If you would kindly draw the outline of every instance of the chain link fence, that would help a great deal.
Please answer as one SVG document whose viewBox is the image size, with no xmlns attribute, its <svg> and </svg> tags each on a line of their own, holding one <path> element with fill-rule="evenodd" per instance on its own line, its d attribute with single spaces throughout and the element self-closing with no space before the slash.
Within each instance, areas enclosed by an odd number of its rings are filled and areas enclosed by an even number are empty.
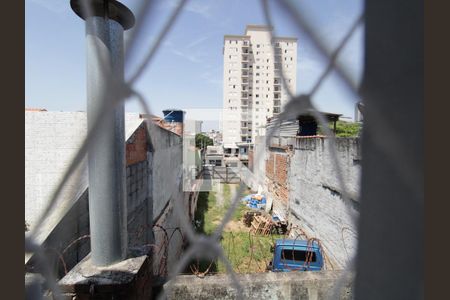
<svg viewBox="0 0 450 300">
<path fill-rule="evenodd" d="M 63 268 L 65 274 L 68 271 L 63 259 L 65 250 L 61 253 L 42 248 L 36 241 L 35 237 L 45 223 L 46 218 L 55 208 L 63 206 L 65 200 L 60 198 L 62 190 L 86 155 L 90 145 L 99 133 L 107 116 L 126 101 L 137 101 L 146 115 L 152 114 L 150 101 L 135 89 L 135 83 L 149 66 L 165 39 L 176 24 L 176 20 L 186 7 L 188 0 L 180 0 L 173 9 L 154 42 L 136 69 L 128 78 L 121 80 L 111 76 L 103 88 L 100 104 L 95 120 L 77 153 L 65 172 L 41 216 L 25 238 L 25 252 L 35 254 L 45 267 L 41 270 L 54 296 L 58 298 L 61 294 L 57 281 L 57 277 L 52 269 L 52 257 L 56 257 L 58 268 Z M 319 36 L 316 29 L 306 19 L 307 11 L 302 9 L 302 5 L 294 5 L 293 1 L 285 0 L 273 1 L 261 0 L 260 4 L 264 14 L 266 25 L 277 27 L 273 20 L 272 11 L 276 9 L 282 11 L 285 17 L 295 25 L 299 31 L 307 35 L 319 53 L 328 59 L 327 67 L 308 93 L 296 95 L 289 93 L 289 100 L 277 119 L 278 123 L 267 131 L 266 141 L 270 141 L 276 128 L 284 120 L 288 120 L 304 113 L 312 112 L 325 134 L 331 140 L 329 150 L 333 159 L 344 202 L 349 202 L 343 170 L 339 162 L 333 134 L 329 128 L 325 118 L 316 107 L 313 100 L 326 78 L 333 71 L 340 77 L 341 81 L 354 95 L 358 95 L 359 86 L 354 80 L 346 66 L 340 64 L 338 60 L 339 55 L 358 27 L 363 26 L 364 14 L 358 17 L 335 49 L 330 49 Z M 163 235 L 163 244 L 150 244 L 154 252 L 166 257 L 168 256 L 160 251 L 166 251 L 172 237 L 178 232 L 189 246 L 180 256 L 175 268 L 169 271 L 162 263 L 162 269 L 157 273 L 167 275 L 168 282 L 164 290 L 169 291 L 178 274 L 187 268 L 192 260 L 206 259 L 212 261 L 219 260 L 224 265 L 230 279 L 230 283 L 236 290 L 236 294 L 239 299 L 243 299 L 243 289 L 237 275 L 219 242 L 225 227 L 230 220 L 239 203 L 245 187 L 241 184 L 227 212 L 212 235 L 204 235 L 196 232 L 180 206 L 174 205 L 174 211 L 182 224 L 180 228 L 169 229 L 160 227 L 152 229 Z M 420 185 L 416 184 L 420 179 L 420 172 L 402 155 L 403 147 L 395 136 L 388 131 L 389 124 L 381 112 L 375 110 L 380 126 L 364 128 L 364 134 L 370 134 L 399 172 L 400 176 L 412 190 L 420 191 Z M 140 34 L 155 5 L 155 1 L 142 1 L 139 9 L 135 11 L 136 23 L 126 42 L 125 62 L 131 59 L 130 54 L 137 45 Z M 349 272 L 353 274 L 355 270 L 355 257 L 350 257 L 341 280 L 336 285 L 331 297 L 336 300 Z M 81 240 L 90 239 L 88 234 L 75 240 L 65 248 L 68 249 Z M 87 1 L 80 1 L 84 10 L 88 12 L 92 9 Z M 153 123 L 147 122 L 148 136 L 152 139 Z M 358 228 L 358 216 L 349 210 L 354 222 L 354 228 Z M 289 92 L 282 68 L 280 72 L 284 88 Z M 260 153 L 256 153 L 255 163 L 264 159 Z M 139 237 L 144 229 L 132 233 Z M 61 217 L 68 211 L 60 210 Z M 193 273 L 201 274 L 197 268 Z M 159 297 L 164 298 L 164 291 Z"/>
</svg>

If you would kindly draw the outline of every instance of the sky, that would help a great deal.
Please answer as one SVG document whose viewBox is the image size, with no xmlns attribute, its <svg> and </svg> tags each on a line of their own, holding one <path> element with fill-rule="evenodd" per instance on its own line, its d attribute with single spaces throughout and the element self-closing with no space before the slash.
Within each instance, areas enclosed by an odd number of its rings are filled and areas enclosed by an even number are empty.
<svg viewBox="0 0 450 300">
<path fill-rule="evenodd" d="M 223 94 L 222 80 L 223 74 L 223 36 L 227 34 L 239 35 L 244 34 L 246 24 L 265 24 L 260 0 L 190 0 L 164 40 L 154 58 L 134 86 L 145 98 L 153 113 L 162 116 L 162 110 L 167 108 L 196 109 L 222 108 Z M 68 0 L 25 0 L 25 106 L 43 108 L 52 111 L 86 111 L 86 60 L 84 22 L 72 12 Z M 295 2 L 297 8 L 303 12 L 318 35 L 330 49 L 334 49 L 363 10 L 363 0 L 300 0 Z M 298 37 L 297 78 L 297 93 L 308 93 L 326 67 L 326 61 L 316 49 L 309 39 L 281 9 L 275 0 L 269 0 L 276 35 Z M 163 24 L 177 4 L 177 0 L 158 0 L 150 12 L 134 49 L 125 65 L 125 78 L 129 78 L 149 50 Z M 347 89 L 338 76 L 332 72 L 314 96 L 313 101 L 321 111 L 340 113 L 353 119 L 355 102 L 359 100 L 356 95 Z M 341 53 L 339 60 L 357 83 L 361 81 L 363 58 L 363 26 L 360 26 Z M 137 15 L 143 0 L 121 0 Z M 136 101 L 130 100 L 126 105 L 126 112 L 144 112 Z M 131 30 L 125 32 L 125 41 L 129 36 Z"/>
</svg>

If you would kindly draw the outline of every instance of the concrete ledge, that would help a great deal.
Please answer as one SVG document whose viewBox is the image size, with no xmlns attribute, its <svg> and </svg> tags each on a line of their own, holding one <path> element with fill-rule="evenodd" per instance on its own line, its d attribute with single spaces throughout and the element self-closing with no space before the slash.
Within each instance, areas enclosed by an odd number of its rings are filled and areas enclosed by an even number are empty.
<svg viewBox="0 0 450 300">
<path fill-rule="evenodd" d="M 62 292 L 69 296 L 76 296 L 76 299 L 148 299 L 151 295 L 151 274 L 150 261 L 147 255 L 135 255 L 125 260 L 110 266 L 104 267 L 97 267 L 92 264 L 90 254 L 81 261 L 66 275 L 59 282 Z"/>
<path fill-rule="evenodd" d="M 244 299 L 303 299 L 307 300 L 312 299 L 316 300 L 323 299 L 327 299 L 333 291 L 333 287 L 343 273 L 339 271 L 322 271 L 318 272 L 276 272 L 259 273 L 238 275 L 238 279 L 244 289 Z M 202 278 L 192 275 L 182 275 L 178 276 L 171 290 L 167 291 L 167 283 L 165 289 L 167 293 L 167 299 L 236 299 L 236 292 L 227 275 L 223 275 L 207 276 Z M 347 276 L 344 287 L 341 292 L 340 299 L 345 300 L 352 298 L 351 276 Z"/>
</svg>

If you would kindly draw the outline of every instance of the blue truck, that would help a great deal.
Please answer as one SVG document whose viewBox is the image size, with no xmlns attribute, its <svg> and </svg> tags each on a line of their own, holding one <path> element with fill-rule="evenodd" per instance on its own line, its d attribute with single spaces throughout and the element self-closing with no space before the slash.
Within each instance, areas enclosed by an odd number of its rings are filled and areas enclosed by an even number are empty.
<svg viewBox="0 0 450 300">
<path fill-rule="evenodd" d="M 276 239 L 273 249 L 273 259 L 269 265 L 268 269 L 275 272 L 304 271 L 319 271 L 323 269 L 324 264 L 322 251 L 318 243 L 315 241 L 284 239 Z"/>
</svg>

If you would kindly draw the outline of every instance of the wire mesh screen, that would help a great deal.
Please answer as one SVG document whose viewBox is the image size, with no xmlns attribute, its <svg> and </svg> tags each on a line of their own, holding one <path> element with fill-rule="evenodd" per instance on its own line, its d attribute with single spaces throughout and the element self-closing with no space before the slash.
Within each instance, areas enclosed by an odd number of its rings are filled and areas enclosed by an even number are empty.
<svg viewBox="0 0 450 300">
<path fill-rule="evenodd" d="M 61 197 L 65 185 L 77 175 L 77 168 L 83 163 L 90 145 L 101 132 L 102 123 L 113 110 L 127 101 L 137 101 L 145 114 L 151 115 L 152 100 L 148 99 L 135 88 L 136 82 L 151 65 L 152 60 L 180 16 L 188 5 L 189 0 L 181 0 L 176 2 L 169 17 L 164 21 L 164 25 L 140 62 L 134 71 L 126 70 L 130 75 L 123 79 L 109 76 L 108 70 L 103 71 L 108 80 L 101 94 L 100 105 L 94 118 L 95 121 L 53 193 L 42 215 L 25 238 L 26 244 L 25 252 L 34 254 L 42 267 L 41 271 L 55 297 L 60 297 L 61 293 L 56 279 L 68 272 L 64 257 L 66 251 L 81 242 L 90 240 L 89 234 L 83 235 L 69 243 L 62 252 L 50 249 L 44 249 L 39 242 L 38 233 L 46 223 L 50 214 L 57 212 L 60 220 L 68 211 L 65 204 L 68 200 Z M 240 199 L 246 188 L 242 183 L 235 194 L 227 211 L 212 234 L 207 235 L 196 232 L 182 205 L 173 205 L 173 213 L 180 220 L 181 227 L 171 228 L 151 224 L 139 227 L 128 233 L 128 238 L 137 240 L 145 238 L 146 227 L 152 227 L 155 242 L 150 241 L 147 245 L 159 263 L 159 269 L 153 271 L 158 275 L 167 277 L 168 281 L 164 290 L 169 292 L 178 275 L 188 268 L 196 275 L 204 277 L 210 269 L 211 263 L 204 272 L 200 270 L 198 264 L 191 263 L 199 260 L 220 261 L 223 265 L 230 280 L 230 285 L 235 288 L 237 298 L 244 298 L 242 286 L 236 273 L 246 272 L 252 264 L 252 260 L 240 270 L 235 270 L 220 243 L 225 228 L 240 203 Z M 307 12 L 302 6 L 288 0 L 273 1 L 261 0 L 260 6 L 264 14 L 266 25 L 271 26 L 275 29 L 272 33 L 275 37 L 277 25 L 273 22 L 272 10 L 279 10 L 299 32 L 306 34 L 319 53 L 328 59 L 328 64 L 309 92 L 296 95 L 291 93 L 284 76 L 283 63 L 280 72 L 282 83 L 289 95 L 289 99 L 273 125 L 267 130 L 265 138 L 268 145 L 281 123 L 304 113 L 311 113 L 324 130 L 324 134 L 329 137 L 328 150 L 333 160 L 343 200 L 351 206 L 346 183 L 346 179 L 338 158 L 334 136 L 329 127 L 326 119 L 314 104 L 314 98 L 328 76 L 333 72 L 338 75 L 342 82 L 354 95 L 358 95 L 358 85 L 351 73 L 338 59 L 340 54 L 358 27 L 363 26 L 364 14 L 355 19 L 336 48 L 330 49 L 306 16 Z M 142 37 L 141 33 L 149 18 L 155 17 L 155 1 L 141 1 L 139 9 L 135 10 L 136 22 L 125 44 L 125 63 L 132 59 Z M 414 178 L 409 180 L 417 171 L 408 170 L 400 151 L 391 151 L 402 147 L 384 147 L 389 158 L 397 164 L 401 173 L 408 183 L 415 182 Z M 184 246 L 174 255 L 179 258 L 170 270 L 166 262 L 172 239 L 181 239 Z M 252 258 L 264 245 L 249 233 L 248 240 L 252 247 Z M 395 137 L 390 136 L 387 130 L 377 129 L 370 133 L 374 135 L 384 132 L 383 139 L 390 140 L 382 145 L 396 144 Z M 156 144 L 154 123 L 148 121 L 145 126 L 152 144 Z M 331 298 L 336 299 L 348 276 L 344 274 L 331 294 Z M 344 269 L 345 273 L 354 273 L 354 257 L 350 257 Z M 342 231 L 342 240 L 344 235 L 356 238 L 357 234 L 348 228 Z M 79 1 L 83 9 L 88 12 L 93 9 L 87 1 Z M 355 229 L 358 217 L 353 210 L 348 209 Z M 263 153 L 255 153 L 255 162 L 263 160 Z M 235 237 L 231 235 L 225 243 L 235 244 Z M 291 228 L 292 231 L 298 230 L 297 237 L 304 236 L 299 228 Z M 179 187 L 181 176 L 174 179 L 174 184 Z M 264 271 L 265 265 L 258 265 L 259 271 Z M 410 184 L 411 188 L 416 189 L 418 185 Z M 61 273 L 55 274 L 55 268 Z M 165 298 L 165 292 L 159 296 Z M 108 64 L 103 63 L 105 70 Z"/>
</svg>

